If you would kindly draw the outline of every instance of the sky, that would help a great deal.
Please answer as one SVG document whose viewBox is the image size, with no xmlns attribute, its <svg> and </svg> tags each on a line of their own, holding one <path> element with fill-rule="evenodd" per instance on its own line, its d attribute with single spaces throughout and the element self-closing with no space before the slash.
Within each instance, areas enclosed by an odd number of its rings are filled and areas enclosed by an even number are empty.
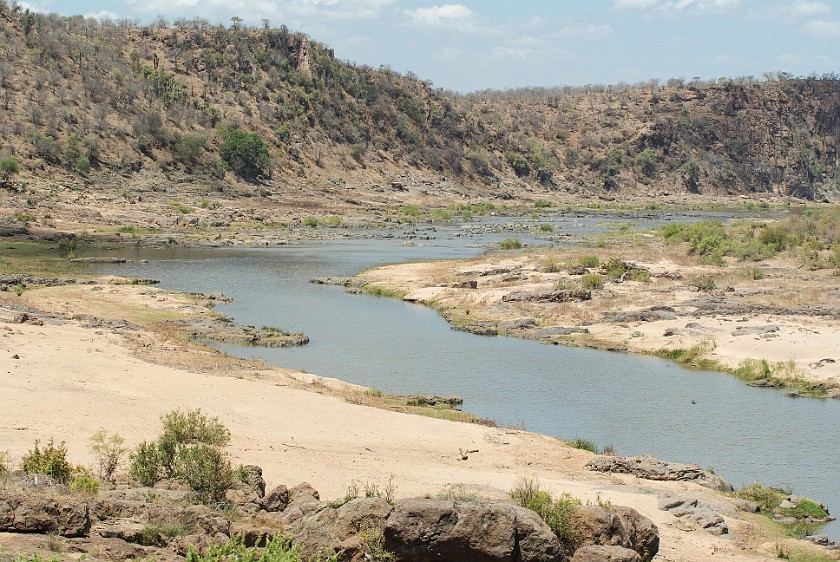
<svg viewBox="0 0 840 562">
<path fill-rule="evenodd" d="M 232 17 L 241 18 L 246 24 L 261 27 L 266 19 L 276 28 L 283 24 L 331 47 L 339 59 L 377 68 L 384 65 L 402 73 L 412 72 L 437 87 L 462 92 L 482 90 L 571 85 L 633 83 L 667 78 L 702 79 L 749 76 L 762 80 L 765 73 L 783 71 L 796 76 L 840 72 L 840 0 L 458 0 L 296 0 L 18 0 L 21 5 L 36 11 L 95 17 L 128 18 L 145 25 L 162 16 L 168 20 L 199 17 L 229 26 Z"/>
</svg>

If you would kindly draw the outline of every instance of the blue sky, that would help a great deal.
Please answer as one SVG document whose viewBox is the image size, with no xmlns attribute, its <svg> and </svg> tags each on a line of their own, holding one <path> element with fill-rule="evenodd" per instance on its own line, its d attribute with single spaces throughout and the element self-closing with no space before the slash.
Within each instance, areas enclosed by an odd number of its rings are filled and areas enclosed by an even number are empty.
<svg viewBox="0 0 840 562">
<path fill-rule="evenodd" d="M 759 79 L 767 71 L 783 71 L 798 75 L 840 72 L 840 0 L 462 0 L 449 3 L 444 0 L 279 0 L 33 0 L 19 3 L 38 11 L 135 19 L 144 24 L 157 18 L 202 17 L 213 23 L 227 23 L 235 15 L 251 25 L 262 26 L 262 19 L 303 32 L 333 48 L 338 58 L 375 67 L 385 65 L 404 73 L 410 71 L 440 87 L 464 92 L 491 88 L 628 83 L 676 77 L 703 79 L 752 75 Z"/>
</svg>

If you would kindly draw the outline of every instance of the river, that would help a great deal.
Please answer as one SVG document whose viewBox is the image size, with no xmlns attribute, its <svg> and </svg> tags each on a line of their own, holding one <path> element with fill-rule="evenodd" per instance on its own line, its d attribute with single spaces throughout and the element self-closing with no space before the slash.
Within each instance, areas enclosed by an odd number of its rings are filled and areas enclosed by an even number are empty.
<svg viewBox="0 0 840 562">
<path fill-rule="evenodd" d="M 220 346 L 231 355 L 261 358 L 273 364 L 336 378 L 394 393 L 428 393 L 463 396 L 465 410 L 505 425 L 523 425 L 529 430 L 565 438 L 587 438 L 600 446 L 611 445 L 622 455 L 649 453 L 660 458 L 709 466 L 737 486 L 756 482 L 790 488 L 840 511 L 840 480 L 836 476 L 836 464 L 840 457 L 840 400 L 789 399 L 780 391 L 750 388 L 734 377 L 719 373 L 690 370 L 657 358 L 541 344 L 512 338 L 478 336 L 453 330 L 431 309 L 391 299 L 344 293 L 341 288 L 309 284 L 312 277 L 349 275 L 375 265 L 404 261 L 467 257 L 482 251 L 474 245 L 510 235 L 502 232 L 471 237 L 455 226 L 422 232 L 432 237 L 407 248 L 402 239 L 351 239 L 296 243 L 275 248 L 250 249 L 124 248 L 112 253 L 134 260 L 126 264 L 96 266 L 97 271 L 160 279 L 162 288 L 193 291 L 221 291 L 237 300 L 219 308 L 241 323 L 305 332 L 312 342 L 296 349 L 269 349 Z M 577 219 L 553 218 L 556 233 L 578 234 L 604 228 L 614 219 Z M 840 523 L 826 525 L 821 532 L 840 540 Z M 657 221 L 643 220 L 640 226 L 654 225 Z"/>
</svg>

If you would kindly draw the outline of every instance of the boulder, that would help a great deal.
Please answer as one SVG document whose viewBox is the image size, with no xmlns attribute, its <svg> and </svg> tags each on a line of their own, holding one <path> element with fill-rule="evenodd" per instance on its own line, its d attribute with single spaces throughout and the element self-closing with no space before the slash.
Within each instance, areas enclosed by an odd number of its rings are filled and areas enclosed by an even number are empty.
<svg viewBox="0 0 840 562">
<path fill-rule="evenodd" d="M 702 470 L 699 466 L 659 460 L 649 455 L 644 455 L 633 457 L 607 456 L 597 456 L 584 466 L 589 470 L 601 472 L 630 474 L 643 479 L 667 481 L 689 481 L 717 491 L 730 492 L 734 490 L 733 486 L 715 474 Z"/>
<path fill-rule="evenodd" d="M 588 545 L 575 551 L 572 562 L 640 562 L 643 560 L 636 551 L 618 546 Z"/>
<path fill-rule="evenodd" d="M 256 465 L 246 465 L 241 468 L 244 474 L 243 481 L 254 491 L 259 498 L 263 498 L 265 495 L 266 487 L 266 483 L 262 475 L 262 468 Z"/>
<path fill-rule="evenodd" d="M 295 535 L 293 540 L 301 549 L 303 560 L 342 551 L 341 544 L 364 532 L 373 532 L 381 535 L 386 521 L 392 510 L 391 505 L 383 499 L 375 498 L 358 498 L 335 508 L 327 508 L 301 521 L 301 530 Z"/>
<path fill-rule="evenodd" d="M 594 505 L 579 507 L 576 512 L 581 528 L 578 541 L 579 547 L 591 545 L 606 546 L 617 546 L 632 550 L 638 553 L 642 560 L 649 561 L 657 554 L 659 547 L 659 537 L 658 530 L 651 520 L 629 507 L 618 506 L 610 509 Z"/>
<path fill-rule="evenodd" d="M 54 533 L 67 537 L 75 537 L 86 536 L 90 529 L 91 523 L 87 503 L 70 498 L 52 498 L 29 494 L 25 495 L 7 491 L 0 493 L 0 531 L 30 533 Z"/>
<path fill-rule="evenodd" d="M 269 512 L 281 512 L 285 510 L 289 503 L 290 497 L 290 493 L 287 487 L 283 485 L 279 485 L 269 492 L 263 499 L 263 508 Z"/>
<path fill-rule="evenodd" d="M 325 504 L 321 501 L 318 493 L 309 483 L 303 483 L 289 490 L 289 502 L 286 508 L 283 512 L 283 521 L 286 526 L 292 526 L 308 515 L 320 510 Z"/>
<path fill-rule="evenodd" d="M 427 499 L 408 499 L 398 501 L 384 528 L 385 548 L 395 553 L 399 560 L 407 562 L 424 562 L 436 560 L 464 560 L 480 562 L 521 560 L 525 561 L 557 561 L 562 559 L 562 548 L 556 536 L 534 512 L 511 504 Z"/>
</svg>

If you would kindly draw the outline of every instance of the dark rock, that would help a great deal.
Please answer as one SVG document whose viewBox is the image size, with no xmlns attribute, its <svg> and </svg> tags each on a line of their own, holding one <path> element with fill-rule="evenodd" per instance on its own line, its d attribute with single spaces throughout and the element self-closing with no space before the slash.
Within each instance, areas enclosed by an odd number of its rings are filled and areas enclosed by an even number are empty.
<svg viewBox="0 0 840 562">
<path fill-rule="evenodd" d="M 76 537 L 88 535 L 91 525 L 88 504 L 73 499 L 60 497 L 56 498 L 51 498 L 28 494 L 27 495 L 6 491 L 0 493 L 0 531 L 30 533 L 54 533 L 67 537 Z"/>
<path fill-rule="evenodd" d="M 290 496 L 287 487 L 283 485 L 279 485 L 269 492 L 268 495 L 263 498 L 263 508 L 269 512 L 281 512 L 285 510 L 289 503 Z"/>
<path fill-rule="evenodd" d="M 293 542 L 301 548 L 302 560 L 310 559 L 326 553 L 336 553 L 342 550 L 342 544 L 363 532 L 381 533 L 387 519 L 392 510 L 392 506 L 382 498 L 358 498 L 336 508 L 328 508 L 301 521 L 301 530 L 293 537 Z M 363 552 L 367 546 L 354 544 L 355 551 Z"/>
<path fill-rule="evenodd" d="M 266 483 L 262 475 L 262 468 L 256 465 L 245 465 L 241 468 L 244 472 L 244 480 L 251 488 L 255 492 L 259 498 L 263 498 L 265 494 Z"/>
<path fill-rule="evenodd" d="M 571 302 L 591 300 L 591 291 L 579 289 L 573 290 L 562 290 L 543 292 L 515 291 L 502 296 L 502 302 L 553 302 L 557 303 L 564 302 Z"/>
<path fill-rule="evenodd" d="M 467 332 L 475 335 L 488 336 L 498 336 L 498 328 L 495 323 L 487 322 L 476 322 L 476 323 L 465 325 L 455 325 L 451 326 L 452 330 Z"/>
<path fill-rule="evenodd" d="M 677 318 L 676 312 L 672 307 L 666 306 L 655 306 L 643 310 L 621 313 L 611 317 L 611 321 L 619 323 L 626 322 L 649 322 L 663 320 L 673 320 Z"/>
<path fill-rule="evenodd" d="M 581 276 L 586 274 L 590 270 L 583 266 L 578 265 L 569 267 L 567 271 L 569 275 L 576 276 Z"/>
<path fill-rule="evenodd" d="M 631 508 L 621 506 L 609 509 L 598 506 L 591 505 L 579 507 L 576 514 L 581 525 L 581 529 L 578 541 L 579 547 L 590 545 L 611 546 L 617 546 L 633 550 L 645 561 L 651 560 L 657 553 L 659 549 L 659 536 L 657 527 L 650 520 Z"/>
<path fill-rule="evenodd" d="M 455 282 L 450 284 L 447 286 L 451 288 L 462 289 L 476 289 L 478 284 L 477 280 L 465 280 L 467 281 Z"/>
<path fill-rule="evenodd" d="M 427 499 L 400 500 L 389 517 L 384 530 L 385 547 L 396 554 L 399 560 L 407 562 L 427 562 L 439 560 L 466 560 L 480 562 L 518 560 L 527 561 L 554 561 L 562 559 L 562 551 L 560 543 L 545 523 L 533 512 L 511 504 L 455 501 Z"/>
<path fill-rule="evenodd" d="M 641 556 L 633 550 L 618 546 L 588 545 L 575 551 L 574 555 L 571 560 L 573 562 L 642 562 Z"/>
<path fill-rule="evenodd" d="M 631 474 L 642 479 L 672 481 L 690 481 L 718 491 L 733 491 L 733 486 L 718 476 L 703 470 L 697 465 L 691 465 L 672 462 L 662 461 L 648 455 L 634 457 L 602 456 L 594 458 L 584 466 L 589 470 L 601 472 Z"/>
</svg>

